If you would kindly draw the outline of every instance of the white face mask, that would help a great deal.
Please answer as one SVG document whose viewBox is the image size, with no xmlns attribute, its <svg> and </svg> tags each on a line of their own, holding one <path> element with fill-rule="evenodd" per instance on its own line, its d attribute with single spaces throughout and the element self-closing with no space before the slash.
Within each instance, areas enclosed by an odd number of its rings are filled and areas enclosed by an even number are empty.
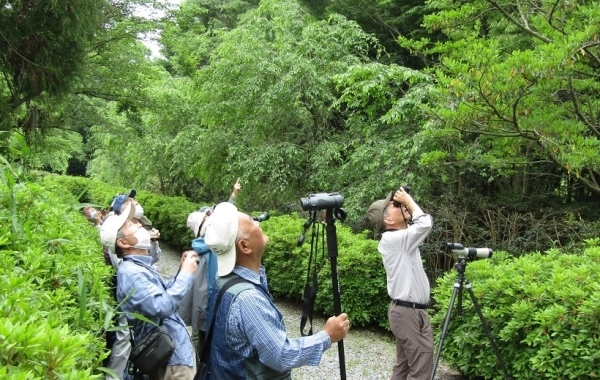
<svg viewBox="0 0 600 380">
<path fill-rule="evenodd" d="M 132 236 L 136 238 L 137 242 L 137 243 L 134 247 L 134 248 L 143 249 L 150 249 L 151 247 L 150 233 L 143 227 L 140 227 Z"/>
<path fill-rule="evenodd" d="M 139 219 L 144 215 L 144 211 L 141 205 L 138 203 L 139 204 L 135 204 L 135 209 L 134 218 Z"/>
</svg>

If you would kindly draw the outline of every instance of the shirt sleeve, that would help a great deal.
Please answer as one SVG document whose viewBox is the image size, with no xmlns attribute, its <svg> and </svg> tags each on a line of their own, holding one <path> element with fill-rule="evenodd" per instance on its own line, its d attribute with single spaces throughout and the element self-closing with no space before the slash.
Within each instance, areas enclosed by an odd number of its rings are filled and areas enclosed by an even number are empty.
<svg viewBox="0 0 600 380">
<path fill-rule="evenodd" d="M 118 281 L 122 281 L 125 283 L 118 289 L 127 289 L 131 294 L 119 294 L 119 298 L 124 299 L 122 307 L 125 312 L 135 312 L 151 318 L 166 318 L 171 315 L 176 311 L 193 279 L 192 275 L 187 273 L 179 273 L 176 280 L 165 289 L 161 284 L 156 284 L 152 277 L 153 275 L 147 271 L 131 271 L 123 275 L 119 276 Z"/>
<path fill-rule="evenodd" d="M 309 365 L 314 366 L 318 365 L 325 350 L 331 347 L 331 342 L 329 336 L 325 331 L 306 337 L 289 339 L 280 314 L 272 303 L 262 295 L 258 289 L 250 289 L 241 292 L 233 301 L 230 310 L 227 329 L 227 337 L 230 347 L 248 357 L 258 353 L 259 360 L 265 365 L 277 371 L 286 371 L 300 366 Z M 244 352 L 244 347 L 250 347 L 252 351 Z"/>
<path fill-rule="evenodd" d="M 433 226 L 433 220 L 430 214 L 425 214 L 418 206 L 413 213 L 412 219 L 413 223 L 404 230 L 392 231 L 392 233 L 385 233 L 382 235 L 381 244 L 390 247 L 394 247 L 411 255 L 416 254 L 418 248 L 428 236 Z"/>
</svg>

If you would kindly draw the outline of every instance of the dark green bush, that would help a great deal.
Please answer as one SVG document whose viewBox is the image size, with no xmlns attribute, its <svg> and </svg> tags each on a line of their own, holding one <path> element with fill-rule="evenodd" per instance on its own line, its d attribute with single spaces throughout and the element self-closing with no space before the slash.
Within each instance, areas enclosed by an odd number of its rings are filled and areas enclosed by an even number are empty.
<svg viewBox="0 0 600 380">
<path fill-rule="evenodd" d="M 4 168 L 0 190 L 0 316 L 0 378 L 71 379 L 99 379 L 105 376 L 98 369 L 107 354 L 103 335 L 114 306 L 107 284 L 111 276 L 111 268 L 104 264 L 97 230 L 87 222 L 73 205 L 76 201 L 71 195 L 46 189 L 39 184 L 18 184 L 8 168 Z"/>
<path fill-rule="evenodd" d="M 476 261 L 468 264 L 466 273 L 486 320 L 489 324 L 509 373 L 515 379 L 591 379 L 599 376 L 600 349 L 600 247 L 596 246 L 588 248 L 582 255 L 565 254 L 553 249 L 546 254 L 534 253 L 511 259 L 506 254 L 495 253 L 494 258 Z M 504 378 L 488 339 L 466 291 L 463 296 L 462 318 L 452 315 L 448 335 L 444 343 L 443 356 L 447 363 L 459 369 L 466 375 L 500 380 Z M 441 305 L 448 305 L 457 273 L 448 272 L 439 282 L 436 293 Z M 440 333 L 444 315 L 439 312 L 432 320 Z M 598 239 L 591 239 L 589 243 L 596 244 Z"/>
<path fill-rule="evenodd" d="M 336 233 L 338 245 L 338 274 L 341 309 L 351 317 L 353 325 L 360 326 L 371 324 L 387 326 L 386 310 L 389 300 L 382 261 L 377 250 L 377 242 L 352 233 L 348 227 L 336 222 Z M 307 233 L 304 244 L 297 248 L 297 241 L 302 231 L 305 220 L 293 215 L 287 215 L 272 218 L 261 225 L 270 240 L 263 260 L 269 274 L 269 283 L 274 295 L 302 302 L 304 292 L 311 246 L 311 230 Z M 325 242 L 325 253 L 319 236 L 318 249 L 312 263 L 318 270 L 318 290 L 314 310 L 332 316 L 334 309 L 331 269 L 331 263 Z"/>
</svg>

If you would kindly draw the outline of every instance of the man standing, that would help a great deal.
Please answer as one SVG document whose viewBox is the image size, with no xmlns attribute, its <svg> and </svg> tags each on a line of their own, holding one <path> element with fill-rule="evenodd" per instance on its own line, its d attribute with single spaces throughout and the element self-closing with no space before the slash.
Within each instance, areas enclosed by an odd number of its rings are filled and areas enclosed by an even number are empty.
<svg viewBox="0 0 600 380">
<path fill-rule="evenodd" d="M 248 215 L 238 212 L 236 207 L 230 203 L 220 203 L 215 208 L 209 220 L 204 241 L 218 257 L 218 280 L 210 298 L 209 309 L 216 314 L 214 326 L 210 326 L 213 335 L 206 379 L 226 379 L 230 380 L 243 379 L 291 379 L 291 369 L 305 365 L 318 365 L 324 351 L 345 337 L 349 329 L 349 320 L 345 313 L 329 318 L 321 332 L 311 336 L 293 339 L 288 338 L 281 314 L 275 306 L 268 290 L 266 274 L 261 261 L 268 239 L 263 233 L 258 223 Z M 244 281 L 229 288 L 224 294 L 217 309 L 214 311 L 217 295 L 221 288 L 230 280 L 240 276 Z"/>
<path fill-rule="evenodd" d="M 195 374 L 195 354 L 184 322 L 177 313 L 179 303 L 190 286 L 197 267 L 197 254 L 192 251 L 186 251 L 182 256 L 181 266 L 177 275 L 166 284 L 152 266 L 153 260 L 148 251 L 151 245 L 149 232 L 138 223 L 134 223 L 130 220 L 134 213 L 133 203 L 128 203 L 119 215 L 114 214 L 107 217 L 101 227 L 101 242 L 123 259 L 118 268 L 117 289 L 117 299 L 123 312 L 140 314 L 157 325 L 162 324 L 174 342 L 175 349 L 166 366 L 151 374 L 152 380 L 192 380 Z M 126 314 L 133 328 L 134 336 L 134 345 L 154 328 L 154 325 L 135 318 L 130 314 Z"/>
<path fill-rule="evenodd" d="M 191 245 L 192 249 L 197 253 L 199 258 L 197 271 L 192 286 L 183 299 L 181 303 L 178 311 L 180 315 L 186 323 L 192 330 L 192 341 L 197 352 L 201 352 L 203 347 L 206 336 L 207 321 L 210 317 L 207 312 L 208 297 L 212 290 L 215 286 L 217 274 L 217 257 L 205 243 L 204 238 L 207 225 L 206 221 L 210 216 L 213 210 L 213 206 L 203 206 L 197 211 L 190 213 L 187 219 L 187 227 L 190 228 L 194 235 Z M 229 203 L 235 204 L 238 194 L 241 190 L 240 178 L 239 177 L 233 187 L 232 192 L 228 200 Z"/>
<path fill-rule="evenodd" d="M 394 365 L 391 380 L 406 380 L 429 379 L 433 369 L 433 336 L 427 309 L 430 299 L 430 284 L 424 270 L 418 247 L 430 233 L 433 225 L 432 217 L 424 213 L 408 193 L 402 187 L 395 192 L 391 192 L 385 200 L 378 200 L 369 207 L 368 218 L 375 227 L 384 230 L 378 248 L 382 258 L 386 273 L 388 293 L 392 301 L 387 311 L 391 329 L 396 339 L 396 361 Z"/>
</svg>

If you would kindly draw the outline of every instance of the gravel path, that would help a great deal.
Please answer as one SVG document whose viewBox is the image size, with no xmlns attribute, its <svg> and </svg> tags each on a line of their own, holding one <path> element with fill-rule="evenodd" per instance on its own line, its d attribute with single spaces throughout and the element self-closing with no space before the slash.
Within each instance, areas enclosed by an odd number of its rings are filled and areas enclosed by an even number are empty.
<svg viewBox="0 0 600 380">
<path fill-rule="evenodd" d="M 395 344 L 391 333 L 377 332 L 361 328 L 352 328 L 343 343 L 345 363 L 345 371 L 347 380 L 368 380 L 389 379 L 395 356 Z M 328 380 L 341 378 L 339 362 L 339 350 L 337 344 L 333 344 L 331 348 L 324 353 L 319 366 L 313 367 L 308 366 L 293 369 L 292 376 L 294 380 Z M 281 301 L 276 301 L 276 305 L 284 317 L 284 322 L 288 329 L 288 333 L 291 338 L 300 337 L 300 324 L 302 309 L 302 305 Z M 181 254 L 161 244 L 162 255 L 157 264 L 158 270 L 163 276 L 168 277 L 175 275 L 179 266 Z M 459 380 L 463 377 L 440 362 L 436 374 L 436 380 Z M 313 331 L 319 332 L 322 328 L 326 319 L 314 317 L 313 322 Z"/>
</svg>

